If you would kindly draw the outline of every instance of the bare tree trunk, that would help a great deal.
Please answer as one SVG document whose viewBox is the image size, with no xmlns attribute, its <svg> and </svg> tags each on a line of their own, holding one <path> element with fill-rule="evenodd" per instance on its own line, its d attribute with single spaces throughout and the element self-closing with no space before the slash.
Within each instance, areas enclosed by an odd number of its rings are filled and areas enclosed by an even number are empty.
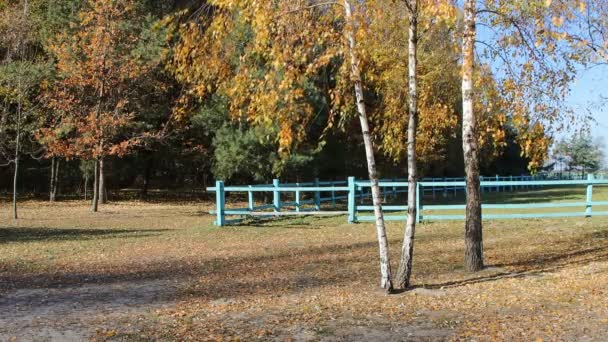
<svg viewBox="0 0 608 342">
<path fill-rule="evenodd" d="M 49 201 L 51 202 L 55 202 L 54 191 L 55 183 L 54 185 L 55 179 L 55 164 L 56 160 L 54 156 L 51 159 L 51 165 L 50 169 L 51 173 L 50 177 L 49 196 Z"/>
<path fill-rule="evenodd" d="M 84 200 L 86 201 L 88 196 L 87 195 L 89 179 L 89 175 L 87 174 L 85 174 L 84 185 Z"/>
<path fill-rule="evenodd" d="M 21 100 L 21 96 L 19 96 L 17 111 L 17 125 L 15 145 L 15 154 L 14 161 L 15 169 L 14 167 L 13 188 L 13 217 L 15 220 L 18 219 L 17 196 L 18 177 L 21 147 L 20 145 L 21 133 L 22 106 Z M 21 88 L 21 83 L 19 79 L 19 88 Z"/>
<path fill-rule="evenodd" d="M 104 158 L 100 156 L 99 163 L 99 181 L 98 185 L 99 189 L 98 190 L 99 201 L 102 205 L 107 203 L 107 198 L 105 184 L 104 162 Z"/>
<path fill-rule="evenodd" d="M 93 213 L 98 211 L 99 200 L 102 195 L 100 190 L 103 189 L 103 156 L 97 156 L 95 160 L 94 171 L 94 179 L 92 207 Z M 104 84 L 102 80 L 99 89 L 98 105 L 95 119 L 97 123 L 99 119 L 102 108 L 103 102 L 104 88 Z M 100 150 L 104 151 L 103 150 L 103 138 L 99 143 Z M 103 56 L 102 61 L 102 65 L 105 65 L 105 56 Z"/>
<path fill-rule="evenodd" d="M 55 164 L 55 169 L 54 176 L 55 176 L 53 192 L 53 201 L 55 201 L 59 192 L 59 173 L 61 161 L 62 160 L 58 159 Z"/>
<path fill-rule="evenodd" d="M 464 9 L 463 59 L 463 76 L 462 85 L 463 107 L 463 123 L 462 128 L 464 157 L 466 181 L 466 212 L 465 235 L 465 269 L 473 272 L 483 269 L 482 209 L 481 204 L 478 147 L 476 131 L 476 121 L 474 113 L 474 95 L 473 82 L 474 60 L 474 47 L 476 36 L 476 0 L 465 0 Z"/>
<path fill-rule="evenodd" d="M 357 55 L 356 46 L 355 31 L 352 13 L 352 8 L 349 0 L 344 0 L 344 5 L 346 18 L 348 25 L 346 29 L 346 35 L 348 40 L 351 63 L 351 75 L 353 79 L 360 122 L 365 148 L 369 177 L 371 184 L 373 206 L 376 219 L 376 227 L 379 246 L 381 279 L 380 286 L 388 292 L 391 292 L 393 288 L 389 252 L 389 248 L 384 219 L 381 204 L 382 200 L 382 196 L 379 185 L 372 142 L 370 134 L 362 83 L 359 67 L 359 59 Z"/>
<path fill-rule="evenodd" d="M 19 141 L 18 143 L 19 138 L 17 138 L 17 143 L 16 154 L 14 162 L 15 168 L 14 167 L 13 188 L 13 217 L 14 219 L 18 219 L 17 197 L 18 174 L 19 170 L 19 164 L 20 160 L 19 153 Z"/>
<path fill-rule="evenodd" d="M 51 170 L 51 174 L 50 187 L 49 196 L 50 202 L 55 202 L 58 191 L 58 179 L 60 160 L 55 157 L 52 158 Z"/>
<path fill-rule="evenodd" d="M 408 36 L 408 45 L 409 111 L 407 157 L 408 169 L 408 215 L 406 224 L 402 249 L 402 254 L 397 275 L 397 282 L 398 287 L 404 289 L 409 287 L 412 269 L 417 211 L 416 201 L 417 197 L 417 169 L 416 146 L 416 136 L 418 116 L 417 97 L 417 18 L 418 14 L 417 9 L 418 5 L 417 0 L 408 0 L 409 21 Z"/>
<path fill-rule="evenodd" d="M 55 157 L 54 157 L 52 158 L 51 159 L 51 178 L 49 186 L 49 201 L 54 203 L 55 199 L 53 196 L 53 188 L 55 188 Z"/>
<path fill-rule="evenodd" d="M 93 213 L 98 211 L 98 206 L 99 196 L 98 192 L 99 178 L 99 161 L 95 159 L 94 168 L 94 181 L 93 190 L 92 205 L 92 209 Z"/>
</svg>

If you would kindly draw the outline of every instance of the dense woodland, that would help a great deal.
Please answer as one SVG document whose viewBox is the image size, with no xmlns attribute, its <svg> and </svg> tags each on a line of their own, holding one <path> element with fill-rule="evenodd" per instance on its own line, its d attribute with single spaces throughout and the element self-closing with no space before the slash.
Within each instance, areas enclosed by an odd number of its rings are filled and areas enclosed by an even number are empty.
<svg viewBox="0 0 608 342">
<path fill-rule="evenodd" d="M 608 49 L 605 1 L 427 1 L 407 0 L 333 1 L 123 0 L 5 0 L 0 2 L 0 97 L 2 101 L 0 123 L 1 191 L 55 197 L 93 196 L 93 209 L 112 196 L 147 196 L 149 189 L 180 189 L 185 193 L 202 189 L 216 178 L 232 183 L 263 182 L 277 176 L 285 180 L 342 179 L 351 175 L 377 182 L 378 178 L 408 176 L 411 184 L 421 177 L 467 175 L 469 201 L 467 221 L 467 268 L 474 271 L 483 267 L 481 240 L 479 174 L 519 174 L 538 171 L 548 157 L 553 135 L 564 127 L 585 121 L 562 105 L 578 69 L 606 63 Z M 384 266 L 383 223 L 378 186 L 372 186 L 382 262 Z M 413 248 L 414 222 L 407 222 L 404 256 Z M 382 287 L 392 289 L 390 269 L 382 269 Z M 407 285 L 406 266 L 399 269 L 400 286 Z M 413 209 L 414 188 L 410 188 L 410 215 Z"/>
</svg>

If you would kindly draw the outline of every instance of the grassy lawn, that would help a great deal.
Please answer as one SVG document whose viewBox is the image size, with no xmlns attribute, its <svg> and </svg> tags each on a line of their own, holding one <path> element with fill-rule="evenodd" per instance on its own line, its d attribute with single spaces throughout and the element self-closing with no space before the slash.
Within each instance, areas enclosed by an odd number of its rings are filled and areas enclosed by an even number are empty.
<svg viewBox="0 0 608 342">
<path fill-rule="evenodd" d="M 95 339 L 178 340 L 260 339 L 265 340 L 455 340 L 462 339 L 493 340 L 512 339 L 577 340 L 602 340 L 608 333 L 608 220 L 602 217 L 555 219 L 487 221 L 484 228 L 486 270 L 474 275 L 463 271 L 463 224 L 459 222 L 433 222 L 420 225 L 417 232 L 412 291 L 388 296 L 376 291 L 379 278 L 377 246 L 373 224 L 347 225 L 345 217 L 279 219 L 236 227 L 217 228 L 212 225 L 213 217 L 204 213 L 213 207 L 211 203 L 156 204 L 136 202 L 113 203 L 103 207 L 99 214 L 90 213 L 85 202 L 62 202 L 54 204 L 35 201 L 23 203 L 19 222 L 10 220 L 8 203 L 1 203 L 0 234 L 0 312 L 11 312 L 0 316 L 0 339 L 41 337 L 63 339 L 91 336 Z M 402 222 L 390 222 L 388 228 L 395 270 L 403 231 Z"/>
</svg>

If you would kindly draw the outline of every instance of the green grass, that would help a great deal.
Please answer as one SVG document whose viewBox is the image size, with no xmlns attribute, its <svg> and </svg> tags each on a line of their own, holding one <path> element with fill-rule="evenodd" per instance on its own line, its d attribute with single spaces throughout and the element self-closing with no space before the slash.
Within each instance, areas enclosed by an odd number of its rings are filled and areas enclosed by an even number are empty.
<svg viewBox="0 0 608 342">
<path fill-rule="evenodd" d="M 567 203 L 586 202 L 586 187 L 568 187 L 539 188 L 524 190 L 517 190 L 513 192 L 486 192 L 482 194 L 482 200 L 484 204 L 511 204 L 556 203 Z M 585 211 L 585 204 L 578 207 L 533 208 L 515 209 L 486 209 L 483 213 L 492 214 L 513 214 L 517 213 L 526 214 L 538 213 L 541 214 L 545 213 L 576 212 L 581 213 Z M 438 192 L 434 199 L 431 194 L 425 195 L 422 203 L 427 205 L 442 204 L 465 204 L 465 199 L 461 193 L 455 197 L 451 194 L 444 198 L 443 194 Z M 593 193 L 593 201 L 608 201 L 608 186 L 594 186 Z M 463 214 L 464 210 L 425 210 L 422 215 L 454 215 Z M 593 211 L 608 211 L 608 206 L 594 206 Z"/>
</svg>

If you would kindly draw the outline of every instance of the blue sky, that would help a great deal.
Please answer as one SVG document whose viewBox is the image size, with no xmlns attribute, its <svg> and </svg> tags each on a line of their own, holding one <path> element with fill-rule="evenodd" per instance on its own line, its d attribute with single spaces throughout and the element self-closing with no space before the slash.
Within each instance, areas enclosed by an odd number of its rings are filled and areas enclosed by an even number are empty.
<svg viewBox="0 0 608 342">
<path fill-rule="evenodd" d="M 576 81 L 571 85 L 571 92 L 567 100 L 567 104 L 577 111 L 587 111 L 592 115 L 595 121 L 591 123 L 592 135 L 603 138 L 605 155 L 604 162 L 604 166 L 608 168 L 608 65 L 604 65 L 586 70 L 580 71 Z M 604 100 L 600 100 L 603 96 Z"/>
<path fill-rule="evenodd" d="M 608 167 L 608 66 L 607 64 L 579 70 L 576 80 L 571 84 L 571 91 L 564 105 L 565 109 L 573 109 L 582 117 L 586 114 L 591 114 L 595 121 L 590 123 L 592 134 L 597 137 L 602 137 L 604 141 L 604 149 L 607 155 L 605 161 Z M 484 26 L 480 26 L 478 30 L 478 38 L 482 41 L 492 42 L 503 33 L 489 30 Z M 579 124 L 573 124 L 565 122 L 566 131 L 556 132 L 556 139 L 569 136 L 582 126 Z M 502 67 L 497 59 L 489 62 L 496 67 L 495 71 L 499 71 Z M 482 45 L 478 45 L 477 48 L 485 49 Z"/>
<path fill-rule="evenodd" d="M 608 64 L 605 64 L 585 69 L 581 68 L 579 71 L 575 81 L 571 84 L 570 93 L 564 104 L 564 109 L 574 109 L 581 118 L 587 114 L 591 114 L 596 121 L 590 123 L 592 134 L 595 136 L 604 138 L 605 150 L 608 154 Z M 506 34 L 513 34 L 512 32 L 490 29 L 488 25 L 478 25 L 477 40 L 491 45 Z M 571 135 L 577 129 L 581 128 L 580 124 L 565 122 L 566 130 L 559 132 L 555 132 L 557 139 Z M 491 57 L 491 60 L 485 60 L 493 66 L 496 73 L 500 74 L 503 67 L 499 59 Z M 485 44 L 477 44 L 476 47 L 480 52 L 487 48 Z M 489 18 L 481 19 L 480 17 L 479 22 L 485 22 Z M 608 155 L 606 162 L 608 163 Z M 526 58 L 522 56 L 519 58 Z"/>
<path fill-rule="evenodd" d="M 577 80 L 572 84 L 571 93 L 566 103 L 577 111 L 589 111 L 597 122 L 591 124 L 593 135 L 603 137 L 605 144 L 608 143 L 608 66 L 600 66 L 579 72 Z M 600 100 L 601 96 L 606 98 L 603 105 Z"/>
</svg>

